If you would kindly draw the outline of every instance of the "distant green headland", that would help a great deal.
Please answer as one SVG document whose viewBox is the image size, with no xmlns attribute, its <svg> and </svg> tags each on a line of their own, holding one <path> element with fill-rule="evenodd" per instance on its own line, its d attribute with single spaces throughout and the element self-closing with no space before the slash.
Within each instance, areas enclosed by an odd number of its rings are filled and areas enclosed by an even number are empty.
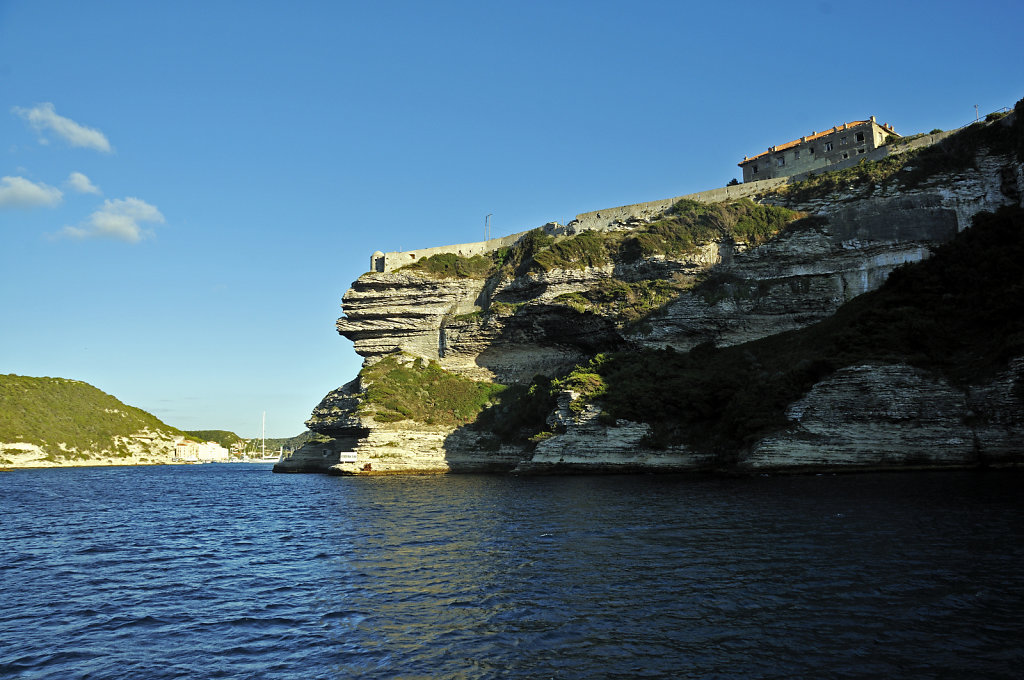
<svg viewBox="0 0 1024 680">
<path fill-rule="evenodd" d="M 148 412 L 129 405 L 85 382 L 63 378 L 9 375 L 0 375 L 0 466 L 19 467 L 161 464 L 241 459 L 246 453 L 261 450 L 262 446 L 226 430 L 183 431 L 167 424 Z M 297 448 L 314 435 L 306 432 L 296 437 L 266 440 L 266 451 Z"/>
</svg>

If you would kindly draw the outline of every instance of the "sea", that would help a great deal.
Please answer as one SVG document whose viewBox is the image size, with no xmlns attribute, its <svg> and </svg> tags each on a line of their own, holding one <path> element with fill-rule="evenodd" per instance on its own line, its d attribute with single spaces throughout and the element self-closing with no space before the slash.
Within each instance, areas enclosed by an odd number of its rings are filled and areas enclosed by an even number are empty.
<svg viewBox="0 0 1024 680">
<path fill-rule="evenodd" d="M 1024 475 L 1008 471 L 979 471 L 740 477 L 665 475 L 520 477 L 503 475 L 341 477 L 273 474 L 267 464 L 12 470 L 0 473 L 0 678 L 67 679 L 142 678 L 1021 678 L 1024 665 Z"/>
</svg>

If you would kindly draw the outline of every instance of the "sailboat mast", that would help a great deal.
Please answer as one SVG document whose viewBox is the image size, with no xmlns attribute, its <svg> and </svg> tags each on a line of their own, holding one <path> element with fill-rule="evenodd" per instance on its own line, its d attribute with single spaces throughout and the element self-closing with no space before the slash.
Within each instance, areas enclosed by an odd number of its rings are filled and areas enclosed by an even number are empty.
<svg viewBox="0 0 1024 680">
<path fill-rule="evenodd" d="M 265 410 L 262 414 L 261 429 L 261 457 L 265 458 L 266 454 L 265 439 Z"/>
</svg>

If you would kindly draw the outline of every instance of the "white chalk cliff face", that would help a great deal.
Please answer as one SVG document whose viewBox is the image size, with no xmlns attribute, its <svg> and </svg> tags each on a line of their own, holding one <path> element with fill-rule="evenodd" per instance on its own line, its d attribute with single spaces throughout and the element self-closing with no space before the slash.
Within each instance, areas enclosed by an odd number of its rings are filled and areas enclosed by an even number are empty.
<svg viewBox="0 0 1024 680">
<path fill-rule="evenodd" d="M 896 267 L 928 258 L 934 248 L 969 226 L 974 215 L 1008 205 L 1023 206 L 1024 170 L 1015 157 L 981 150 L 972 169 L 934 175 L 910 190 L 895 182 L 854 187 L 802 201 L 778 192 L 758 199 L 819 217 L 758 247 L 726 240 L 708 242 L 688 257 L 654 257 L 582 269 L 555 270 L 499 279 L 440 279 L 412 270 L 362 274 L 345 295 L 337 332 L 350 339 L 368 364 L 397 352 L 437 361 L 443 369 L 477 380 L 527 384 L 538 374 L 556 376 L 602 351 L 672 347 L 683 352 L 705 342 L 725 347 L 808 326 L 830 316 L 845 302 L 881 286 Z M 906 366 L 852 366 L 824 379 L 788 409 L 791 427 L 756 444 L 733 461 L 735 470 L 781 470 L 922 465 L 968 465 L 1021 460 L 1021 365 L 1019 361 L 995 381 L 965 393 L 937 377 Z M 531 447 L 485 445 L 469 430 L 373 421 L 358 413 L 363 387 L 356 381 L 327 395 L 306 424 L 355 451 L 357 461 L 334 466 L 341 472 L 437 472 L 481 469 L 558 470 L 693 470 L 721 466 L 708 452 L 674 448 L 654 450 L 644 447 L 648 426 L 631 422 L 601 423 L 594 407 L 572 414 L 563 403 L 549 418 L 554 434 Z M 703 283 L 684 291 L 639 324 L 596 313 L 578 313 L 558 297 L 566 293 L 585 293 L 603 281 L 688 280 L 703 276 Z M 614 226 L 622 229 L 654 219 L 647 215 Z"/>
</svg>

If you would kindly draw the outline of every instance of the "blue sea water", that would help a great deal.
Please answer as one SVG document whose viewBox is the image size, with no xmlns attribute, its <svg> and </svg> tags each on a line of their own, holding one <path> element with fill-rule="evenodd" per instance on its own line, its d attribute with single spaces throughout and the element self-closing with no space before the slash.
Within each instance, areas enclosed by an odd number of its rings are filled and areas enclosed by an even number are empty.
<svg viewBox="0 0 1024 680">
<path fill-rule="evenodd" d="M 0 678 L 1019 678 L 1024 667 L 1024 476 L 1005 472 L 976 472 L 732 478 L 689 476 L 548 477 L 466 476 L 336 478 L 312 475 L 273 475 L 265 465 L 19 470 L 0 473 Z"/>
</svg>

